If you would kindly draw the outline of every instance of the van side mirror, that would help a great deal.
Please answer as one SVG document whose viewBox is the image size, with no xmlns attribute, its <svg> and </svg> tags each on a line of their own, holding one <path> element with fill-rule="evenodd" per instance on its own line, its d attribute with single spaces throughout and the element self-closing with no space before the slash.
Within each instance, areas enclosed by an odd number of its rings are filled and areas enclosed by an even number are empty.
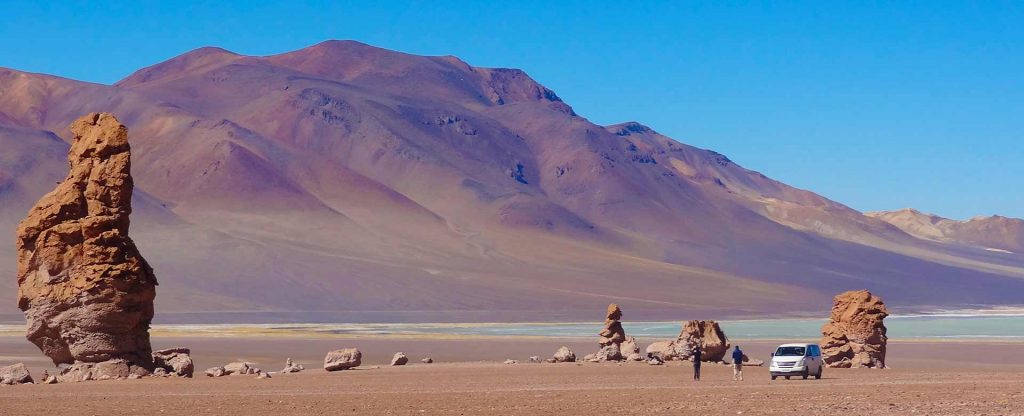
<svg viewBox="0 0 1024 416">
<path fill-rule="evenodd" d="M 773 352 L 769 354 L 771 355 L 769 356 L 774 357 L 775 353 Z"/>
</svg>

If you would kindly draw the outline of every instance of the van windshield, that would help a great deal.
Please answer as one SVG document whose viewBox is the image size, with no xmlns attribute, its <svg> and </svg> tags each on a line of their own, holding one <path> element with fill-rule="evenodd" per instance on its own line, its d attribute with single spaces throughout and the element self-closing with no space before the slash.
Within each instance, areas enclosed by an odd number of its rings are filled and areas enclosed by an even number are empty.
<svg viewBox="0 0 1024 416">
<path fill-rule="evenodd" d="M 778 348 L 774 356 L 805 356 L 805 347 L 793 346 L 784 346 Z"/>
</svg>

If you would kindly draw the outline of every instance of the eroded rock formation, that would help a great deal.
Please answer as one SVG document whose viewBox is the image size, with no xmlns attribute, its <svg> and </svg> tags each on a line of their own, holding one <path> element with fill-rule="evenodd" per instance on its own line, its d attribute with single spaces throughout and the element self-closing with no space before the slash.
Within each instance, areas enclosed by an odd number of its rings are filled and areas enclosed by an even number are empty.
<svg viewBox="0 0 1024 416">
<path fill-rule="evenodd" d="M 588 355 L 584 357 L 584 361 L 618 361 L 624 359 L 620 347 L 620 346 L 626 339 L 625 332 L 620 321 L 622 316 L 622 312 L 618 305 L 613 303 L 608 306 L 603 329 L 599 333 L 599 344 L 602 348 L 597 353 Z"/>
<path fill-rule="evenodd" d="M 841 368 L 859 368 L 863 367 L 884 368 L 887 342 L 886 328 L 883 321 L 888 315 L 888 311 L 882 299 L 865 290 L 843 292 L 835 297 L 830 320 L 822 329 L 823 337 L 821 343 L 823 360 L 828 367 Z"/>
<path fill-rule="evenodd" d="M 128 235 L 133 183 L 130 173 L 130 150 L 126 128 L 109 113 L 92 113 L 70 124 L 73 139 L 69 153 L 70 172 L 57 188 L 38 201 L 18 227 L 17 234 L 19 308 L 24 311 L 28 324 L 27 338 L 56 364 L 93 363 L 123 359 L 133 366 L 152 368 L 151 348 L 148 329 L 153 316 L 153 303 L 157 281 L 152 270 Z"/>
<path fill-rule="evenodd" d="M 692 320 L 683 323 L 680 334 L 675 340 L 654 342 L 647 347 L 645 351 L 649 357 L 656 357 L 664 361 L 677 360 L 687 360 L 691 358 L 693 349 L 697 346 L 701 347 L 702 354 L 701 359 L 708 362 L 719 362 L 723 360 L 730 345 L 728 339 L 717 322 L 710 320 Z"/>
<path fill-rule="evenodd" d="M 715 362 L 722 361 L 726 354 L 730 346 L 728 339 L 720 327 L 718 323 L 712 320 L 691 320 L 684 323 L 679 337 L 677 342 L 687 346 L 689 352 L 696 345 L 701 346 L 702 356 L 702 361 Z"/>
</svg>

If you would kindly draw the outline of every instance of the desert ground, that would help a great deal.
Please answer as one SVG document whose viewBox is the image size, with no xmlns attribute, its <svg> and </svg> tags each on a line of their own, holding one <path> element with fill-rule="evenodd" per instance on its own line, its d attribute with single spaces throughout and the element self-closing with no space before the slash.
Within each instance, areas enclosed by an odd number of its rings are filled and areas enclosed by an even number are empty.
<svg viewBox="0 0 1024 416">
<path fill-rule="evenodd" d="M 149 379 L 125 381 L 99 381 L 70 384 L 9 386 L 0 388 L 0 413 L 7 415 L 67 414 L 86 415 L 245 415 L 422 414 L 493 415 L 690 414 L 912 414 L 1001 415 L 1024 414 L 1024 365 L 1017 358 L 1024 349 L 1024 342 L 890 342 L 889 370 L 828 369 L 822 380 L 769 380 L 767 367 L 747 367 L 743 382 L 734 382 L 728 365 L 704 364 L 703 381 L 693 382 L 690 363 L 672 362 L 664 366 L 630 363 L 526 364 L 529 355 L 549 356 L 561 345 L 569 345 L 579 356 L 598 348 L 588 339 L 512 338 L 333 337 L 302 339 L 291 337 L 173 338 L 155 337 L 154 347 L 191 346 L 198 374 L 194 379 Z M 280 374 L 265 380 L 250 376 L 204 377 L 201 370 L 239 359 L 251 360 L 270 372 L 280 369 L 288 356 L 308 368 L 299 374 Z M 0 364 L 26 362 L 35 376 L 52 367 L 34 346 L 19 337 L 1 337 Z M 363 365 L 357 369 L 331 373 L 321 370 L 323 354 L 330 349 L 355 346 L 364 352 Z M 733 340 L 755 358 L 765 359 L 778 342 Z M 403 367 L 388 367 L 390 356 L 398 350 L 408 354 L 412 363 Z M 436 363 L 420 364 L 419 358 L 430 355 Z M 507 358 L 519 360 L 518 365 L 501 364 Z"/>
</svg>

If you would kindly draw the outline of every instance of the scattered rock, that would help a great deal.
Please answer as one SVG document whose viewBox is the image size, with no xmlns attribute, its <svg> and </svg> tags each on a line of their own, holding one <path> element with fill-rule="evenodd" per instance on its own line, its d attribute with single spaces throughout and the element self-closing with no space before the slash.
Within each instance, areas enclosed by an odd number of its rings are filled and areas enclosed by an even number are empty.
<svg viewBox="0 0 1024 416">
<path fill-rule="evenodd" d="M 164 370 L 171 375 L 192 378 L 194 370 L 194 365 L 190 355 L 190 349 L 186 348 L 171 348 L 152 352 L 154 367 Z"/>
<path fill-rule="evenodd" d="M 619 345 L 620 352 L 622 356 L 629 360 L 630 360 L 630 357 L 635 355 L 637 359 L 632 361 L 641 361 L 640 350 L 638 345 L 634 337 L 630 336 L 631 337 L 626 337 L 624 341 Z"/>
<path fill-rule="evenodd" d="M 530 356 L 529 358 L 529 362 L 534 363 L 540 363 L 541 361 L 542 360 L 538 357 L 540 356 Z"/>
<path fill-rule="evenodd" d="M 394 355 L 390 363 L 391 366 L 399 366 L 406 365 L 409 359 L 405 354 L 401 352 L 394 353 Z"/>
<path fill-rule="evenodd" d="M 749 360 L 744 360 L 743 365 L 744 366 L 757 366 L 759 367 L 764 365 L 766 363 L 762 360 L 758 359 L 747 359 Z"/>
<path fill-rule="evenodd" d="M 254 363 L 248 362 L 232 362 L 222 367 L 226 375 L 255 375 L 263 371 L 257 367 Z"/>
<path fill-rule="evenodd" d="M 665 363 L 657 357 L 653 357 L 649 359 L 648 358 L 647 363 L 650 365 L 655 366 L 662 365 Z"/>
<path fill-rule="evenodd" d="M 27 367 L 22 363 L 15 364 L 0 368 L 0 384 L 6 385 L 23 384 L 34 383 L 34 382 Z M 47 375 L 44 372 L 44 379 Z"/>
<path fill-rule="evenodd" d="M 823 337 L 821 343 L 823 360 L 826 366 L 836 368 L 885 368 L 885 360 L 887 339 L 886 328 L 883 321 L 888 315 L 888 311 L 882 299 L 866 290 L 845 292 L 835 297 L 830 319 L 822 328 Z"/>
<path fill-rule="evenodd" d="M 594 362 L 613 361 L 621 361 L 623 358 L 617 344 L 611 344 L 604 347 L 595 354 L 591 354 L 585 357 L 584 361 Z"/>
<path fill-rule="evenodd" d="M 205 373 L 208 377 L 219 377 L 227 375 L 227 373 L 224 367 L 214 367 L 206 370 Z"/>
<path fill-rule="evenodd" d="M 57 377 L 49 374 L 48 371 L 44 370 L 41 379 L 42 377 L 42 384 L 55 384 L 58 382 Z"/>
<path fill-rule="evenodd" d="M 510 359 L 506 359 L 503 363 L 504 364 L 509 364 L 507 365 L 516 364 L 518 363 L 517 360 Z"/>
<path fill-rule="evenodd" d="M 576 362 L 576 356 L 573 351 L 566 346 L 561 346 L 555 353 L 552 358 L 555 362 Z"/>
<path fill-rule="evenodd" d="M 421 362 L 425 364 L 429 364 L 434 362 L 431 357 L 426 357 L 422 359 L 421 358 Z"/>
<path fill-rule="evenodd" d="M 258 379 L 268 379 L 272 378 L 270 374 L 266 372 L 262 372 L 262 371 L 258 373 L 257 378 Z"/>
<path fill-rule="evenodd" d="M 128 361 L 123 359 L 118 359 L 95 363 L 92 368 L 93 379 L 102 380 L 122 378 L 126 378 L 130 373 L 130 365 Z"/>
<path fill-rule="evenodd" d="M 350 348 L 346 349 L 341 349 L 328 352 L 324 360 L 324 369 L 328 371 L 336 371 L 348 369 L 359 366 L 361 363 L 361 352 L 355 348 Z"/>
<path fill-rule="evenodd" d="M 94 363 L 123 358 L 133 364 L 148 367 L 152 359 L 149 332 L 157 281 L 151 268 L 128 235 L 133 180 L 130 174 L 130 148 L 126 128 L 108 113 L 92 113 L 73 122 L 69 128 L 73 136 L 68 158 L 70 167 L 69 175 L 52 191 L 40 199 L 20 224 L 17 231 L 18 285 L 18 304 L 28 322 L 27 339 L 39 347 L 55 364 Z"/>
<path fill-rule="evenodd" d="M 304 366 L 300 364 L 295 364 L 291 358 L 287 358 L 285 366 L 280 372 L 285 374 L 292 373 L 297 373 L 304 370 Z"/>
</svg>

